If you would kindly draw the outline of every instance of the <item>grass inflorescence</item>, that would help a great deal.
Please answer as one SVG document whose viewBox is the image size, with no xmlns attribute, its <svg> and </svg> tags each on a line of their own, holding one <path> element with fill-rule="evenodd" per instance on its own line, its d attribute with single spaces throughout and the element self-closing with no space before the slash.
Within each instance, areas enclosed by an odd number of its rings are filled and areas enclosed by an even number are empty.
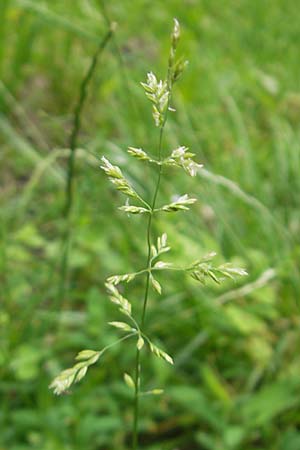
<svg viewBox="0 0 300 450">
<path fill-rule="evenodd" d="M 173 270 L 189 275 L 202 284 L 209 278 L 219 284 L 225 279 L 248 274 L 245 270 L 225 265 L 217 266 L 213 264 L 214 252 L 202 258 L 185 267 L 177 267 L 171 263 L 161 260 L 162 255 L 170 251 L 166 232 L 154 239 L 154 230 L 153 223 L 157 213 L 187 211 L 191 205 L 195 203 L 196 199 L 184 194 L 171 203 L 157 208 L 157 201 L 161 183 L 163 179 L 163 170 L 171 166 L 182 169 L 190 176 L 195 176 L 202 166 L 194 161 L 194 154 L 183 146 L 171 151 L 169 155 L 163 155 L 163 144 L 164 132 L 169 112 L 175 111 L 171 106 L 173 87 L 183 73 L 186 63 L 183 59 L 176 59 L 176 52 L 180 37 L 180 29 L 179 22 L 174 18 L 174 26 L 171 36 L 171 44 L 168 62 L 167 78 L 159 81 L 154 73 L 148 73 L 146 82 L 141 83 L 147 97 L 152 104 L 152 113 L 155 125 L 158 130 L 158 145 L 155 159 L 142 149 L 129 146 L 128 153 L 142 164 L 154 163 L 157 167 L 157 178 L 152 197 L 150 202 L 142 197 L 127 179 L 119 167 L 111 163 L 107 158 L 103 156 L 101 168 L 105 173 L 115 188 L 126 196 L 127 200 L 124 207 L 118 208 L 130 215 L 144 214 L 148 216 L 146 228 L 147 257 L 145 267 L 137 272 L 111 276 L 107 279 L 106 286 L 110 299 L 118 308 L 121 314 L 125 317 L 125 321 L 113 321 L 108 324 L 127 334 L 120 339 L 115 344 L 131 338 L 136 338 L 136 353 L 134 374 L 130 375 L 126 372 L 124 376 L 125 383 L 134 390 L 132 440 L 132 450 L 137 450 L 138 446 L 139 420 L 141 412 L 139 407 L 141 395 L 145 394 L 142 384 L 142 368 L 141 355 L 145 348 L 149 349 L 152 354 L 172 365 L 174 364 L 173 358 L 166 352 L 153 343 L 153 338 L 149 336 L 146 326 L 146 314 L 151 290 L 162 296 L 162 286 L 156 278 L 157 272 Z M 85 376 L 90 365 L 95 364 L 108 347 L 99 351 L 89 350 L 82 350 L 76 357 L 77 363 L 72 367 L 65 370 L 53 380 L 50 386 L 56 394 L 60 394 L 69 389 L 72 384 L 78 382 Z M 139 276 L 146 276 L 141 316 L 137 316 L 136 305 L 121 294 L 119 285 L 132 282 Z M 156 395 L 161 394 L 162 390 L 157 387 L 146 393 Z M 129 205 L 129 197 L 135 204 Z"/>
</svg>

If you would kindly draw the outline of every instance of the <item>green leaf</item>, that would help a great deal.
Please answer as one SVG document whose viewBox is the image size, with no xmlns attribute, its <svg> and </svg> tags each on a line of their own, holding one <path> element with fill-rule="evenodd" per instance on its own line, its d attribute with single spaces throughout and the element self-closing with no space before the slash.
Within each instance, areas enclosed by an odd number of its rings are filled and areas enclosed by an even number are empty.
<svg viewBox="0 0 300 450">
<path fill-rule="evenodd" d="M 247 399 L 244 404 L 240 409 L 241 415 L 249 426 L 257 427 L 258 426 L 262 426 L 268 423 L 272 420 L 279 414 L 290 408 L 295 407 L 299 408 L 300 402 L 298 392 L 300 384 L 298 379 L 296 380 L 290 379 L 286 379 L 263 387 L 256 393 Z"/>
<path fill-rule="evenodd" d="M 195 415 L 199 419 L 205 423 L 210 425 L 213 429 L 218 431 L 223 430 L 225 426 L 224 419 L 220 413 L 219 408 L 216 408 L 213 402 L 205 397 L 204 393 L 200 386 L 196 387 L 192 386 L 181 385 L 179 386 L 171 386 L 168 390 L 168 394 L 172 400 L 181 406 L 183 412 L 189 412 Z"/>
</svg>

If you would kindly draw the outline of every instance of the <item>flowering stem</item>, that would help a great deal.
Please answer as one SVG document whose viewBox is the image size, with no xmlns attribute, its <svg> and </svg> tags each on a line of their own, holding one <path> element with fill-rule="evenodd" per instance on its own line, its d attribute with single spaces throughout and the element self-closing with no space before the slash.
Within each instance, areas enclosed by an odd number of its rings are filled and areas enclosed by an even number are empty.
<svg viewBox="0 0 300 450">
<path fill-rule="evenodd" d="M 148 301 L 151 270 L 151 247 L 152 225 L 152 220 L 161 181 L 162 169 L 162 164 L 160 164 L 162 159 L 162 146 L 164 130 L 166 122 L 171 96 L 171 92 L 172 84 L 170 78 L 171 67 L 169 65 L 168 70 L 168 87 L 169 91 L 168 98 L 168 102 L 162 125 L 160 128 L 158 148 L 158 161 L 159 163 L 158 176 L 151 206 L 151 211 L 149 215 L 147 229 L 147 246 L 148 250 L 147 259 L 147 272 L 145 290 L 141 322 L 141 331 L 143 332 L 145 322 L 147 305 Z M 135 384 L 134 407 L 133 435 L 132 440 L 132 450 L 137 450 L 138 446 L 138 430 L 139 408 L 140 386 L 141 376 L 141 365 L 140 361 L 141 353 L 141 349 L 137 348 L 136 352 L 135 373 Z"/>
</svg>

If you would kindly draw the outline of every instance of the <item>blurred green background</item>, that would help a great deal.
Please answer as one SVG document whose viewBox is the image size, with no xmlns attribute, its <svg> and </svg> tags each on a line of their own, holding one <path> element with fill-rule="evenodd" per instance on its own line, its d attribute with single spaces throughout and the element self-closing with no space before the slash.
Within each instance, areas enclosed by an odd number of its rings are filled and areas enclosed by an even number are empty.
<svg viewBox="0 0 300 450">
<path fill-rule="evenodd" d="M 0 450 L 129 450 L 132 396 L 122 379 L 124 371 L 132 373 L 135 349 L 133 343 L 113 348 L 67 396 L 55 397 L 47 388 L 53 376 L 71 364 L 76 353 L 84 348 L 100 349 L 119 335 L 106 322 L 117 319 L 116 309 L 108 302 L 103 283 L 108 275 L 143 268 L 146 251 L 144 218 L 128 217 L 116 209 L 124 200 L 114 191 L 99 168 L 97 158 L 104 154 L 117 163 L 145 197 L 151 195 L 154 176 L 126 154 L 127 145 L 154 150 L 158 140 L 149 105 L 139 84 L 151 69 L 160 77 L 165 76 L 172 17 L 177 17 L 183 29 L 179 52 L 189 60 L 189 66 L 173 95 L 176 110 L 166 127 L 165 152 L 186 144 L 206 168 L 193 180 L 178 172 L 170 172 L 163 181 L 160 202 L 168 200 L 175 194 L 189 193 L 200 199 L 190 213 L 164 216 L 156 224 L 157 233 L 167 232 L 172 250 L 169 257 L 176 263 L 188 263 L 210 251 L 216 251 L 220 262 L 230 261 L 246 268 L 250 276 L 235 283 L 202 286 L 183 276 L 165 275 L 163 298 L 152 294 L 147 321 L 148 332 L 176 359 L 174 369 L 156 358 L 144 357 L 144 386 L 166 388 L 163 396 L 143 399 L 140 448 L 151 450 L 257 450 L 300 450 L 300 403 L 299 314 L 300 272 L 300 150 L 299 3 L 293 0 L 115 0 L 106 3 L 107 14 L 117 23 L 116 44 L 111 41 L 101 58 L 90 87 L 82 122 L 76 166 L 76 193 L 72 221 L 72 246 L 70 258 L 70 287 L 64 299 L 59 297 L 60 270 L 64 224 L 62 213 L 65 197 L 67 148 L 79 86 L 97 44 L 107 29 L 101 4 L 95 0 L 0 0 L 0 290 L 1 305 L 0 316 Z M 142 284 L 136 283 L 128 294 L 138 309 Z"/>
</svg>

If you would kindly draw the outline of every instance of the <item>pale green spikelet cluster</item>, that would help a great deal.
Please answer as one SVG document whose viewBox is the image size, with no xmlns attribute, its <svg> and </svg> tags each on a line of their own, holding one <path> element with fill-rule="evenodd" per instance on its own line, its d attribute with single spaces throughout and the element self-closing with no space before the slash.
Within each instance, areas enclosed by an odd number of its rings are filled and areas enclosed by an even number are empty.
<svg viewBox="0 0 300 450">
<path fill-rule="evenodd" d="M 183 168 L 190 176 L 196 176 L 198 170 L 204 166 L 201 164 L 199 164 L 194 161 L 195 154 L 191 153 L 188 148 L 184 146 L 180 146 L 172 151 L 170 155 L 164 159 L 159 161 L 150 157 L 143 149 L 139 148 L 129 147 L 127 152 L 132 156 L 143 161 L 147 161 L 159 165 L 172 166 L 179 167 Z"/>
<path fill-rule="evenodd" d="M 166 109 L 167 109 L 169 100 L 169 94 L 167 81 L 161 81 L 163 80 L 158 81 L 155 75 L 151 72 L 147 74 L 147 80 L 145 83 L 141 83 L 145 90 L 146 96 L 149 98 L 153 105 L 153 116 L 156 126 L 158 127 L 162 126 Z"/>
<path fill-rule="evenodd" d="M 219 284 L 227 278 L 233 279 L 237 276 L 244 276 L 248 273 L 242 268 L 237 268 L 233 267 L 229 264 L 224 264 L 217 266 L 213 266 L 212 260 L 216 255 L 216 253 L 212 252 L 211 253 L 203 257 L 199 260 L 195 262 L 189 267 L 186 268 L 186 271 L 196 280 L 204 284 L 206 283 L 207 279 L 211 279 L 218 284 Z"/>
<path fill-rule="evenodd" d="M 101 167 L 107 175 L 108 176 L 110 181 L 114 184 L 116 188 L 126 195 L 127 195 L 134 198 L 138 198 L 137 194 L 123 175 L 119 167 L 112 165 L 103 155 L 102 159 L 102 163 L 103 163 Z"/>
<path fill-rule="evenodd" d="M 136 158 L 141 160 L 145 160 L 149 161 L 150 159 L 146 152 L 144 151 L 140 148 L 128 147 L 128 153 Z"/>
<path fill-rule="evenodd" d="M 184 146 L 180 146 L 180 147 L 172 151 L 171 155 L 165 160 L 165 164 L 167 165 L 171 165 L 179 167 L 182 167 L 189 175 L 194 176 L 197 174 L 197 170 L 204 166 L 201 164 L 196 163 L 193 159 L 195 155 L 194 153 L 188 152 L 188 148 Z"/>
<path fill-rule="evenodd" d="M 67 391 L 70 386 L 74 383 L 79 382 L 86 374 L 89 366 L 97 362 L 102 352 L 90 350 L 84 350 L 79 352 L 75 359 L 79 362 L 72 367 L 61 372 L 52 382 L 49 387 L 53 390 L 55 394 L 59 395 Z"/>
<path fill-rule="evenodd" d="M 194 177 L 202 166 L 194 160 L 195 154 L 191 153 L 186 146 L 181 146 L 170 151 L 166 155 L 162 155 L 162 136 L 168 113 L 171 109 L 170 104 L 173 85 L 179 78 L 186 64 L 182 59 L 176 60 L 176 51 L 180 36 L 179 22 L 175 20 L 172 34 L 167 76 L 165 80 L 159 80 L 151 71 L 147 76 L 147 81 L 142 84 L 146 95 L 152 104 L 152 111 L 155 124 L 160 130 L 159 146 L 156 159 L 143 149 L 130 146 L 128 150 L 129 155 L 137 159 L 140 164 L 154 164 L 158 172 L 158 180 L 152 200 L 144 199 L 131 184 L 118 166 L 113 165 L 106 157 L 102 157 L 102 163 L 101 167 L 115 188 L 127 196 L 126 204 L 118 208 L 130 215 L 145 214 L 148 222 L 146 230 L 147 234 L 148 256 L 145 266 L 132 273 L 120 274 L 109 276 L 105 284 L 110 301 L 118 307 L 118 313 L 122 314 L 123 320 L 114 320 L 108 323 L 122 333 L 121 338 L 100 351 L 85 350 L 79 353 L 77 359 L 81 361 L 71 368 L 64 371 L 56 378 L 50 386 L 58 395 L 67 390 L 73 384 L 84 377 L 89 366 L 97 361 L 101 355 L 113 345 L 120 343 L 130 338 L 134 338 L 137 352 L 135 373 L 133 377 L 126 372 L 123 377 L 127 386 L 134 391 L 135 399 L 135 419 L 138 413 L 138 397 L 142 395 L 157 395 L 162 393 L 162 389 L 156 389 L 141 391 L 141 371 L 140 354 L 148 349 L 153 355 L 173 365 L 173 360 L 170 355 L 153 343 L 153 339 L 146 333 L 144 325 L 150 286 L 156 294 L 162 295 L 163 288 L 156 278 L 157 272 L 166 271 L 178 271 L 189 276 L 203 284 L 209 279 L 220 284 L 224 279 L 246 275 L 246 270 L 238 268 L 234 268 L 226 264 L 215 266 L 212 261 L 216 253 L 211 253 L 190 264 L 178 267 L 171 262 L 162 259 L 171 249 L 169 245 L 166 232 L 159 236 L 153 236 L 152 221 L 156 214 L 184 212 L 196 202 L 196 198 L 191 197 L 187 194 L 176 197 L 170 204 L 156 206 L 157 194 L 161 180 L 162 170 L 166 171 L 176 169 L 182 170 L 188 175 Z M 140 302 L 127 299 L 122 294 L 121 283 L 133 283 L 137 277 L 144 277 L 146 281 L 142 316 L 138 317 L 141 307 Z M 133 435 L 133 450 L 137 449 L 137 420 L 135 420 Z M 129 204 L 129 197 L 139 205 Z"/>
<path fill-rule="evenodd" d="M 188 194 L 184 194 L 184 195 L 179 197 L 173 202 L 160 208 L 160 211 L 171 212 L 175 212 L 180 210 L 182 211 L 189 210 L 188 204 L 189 205 L 190 205 L 194 204 L 197 200 L 197 199 L 189 197 Z"/>
</svg>

